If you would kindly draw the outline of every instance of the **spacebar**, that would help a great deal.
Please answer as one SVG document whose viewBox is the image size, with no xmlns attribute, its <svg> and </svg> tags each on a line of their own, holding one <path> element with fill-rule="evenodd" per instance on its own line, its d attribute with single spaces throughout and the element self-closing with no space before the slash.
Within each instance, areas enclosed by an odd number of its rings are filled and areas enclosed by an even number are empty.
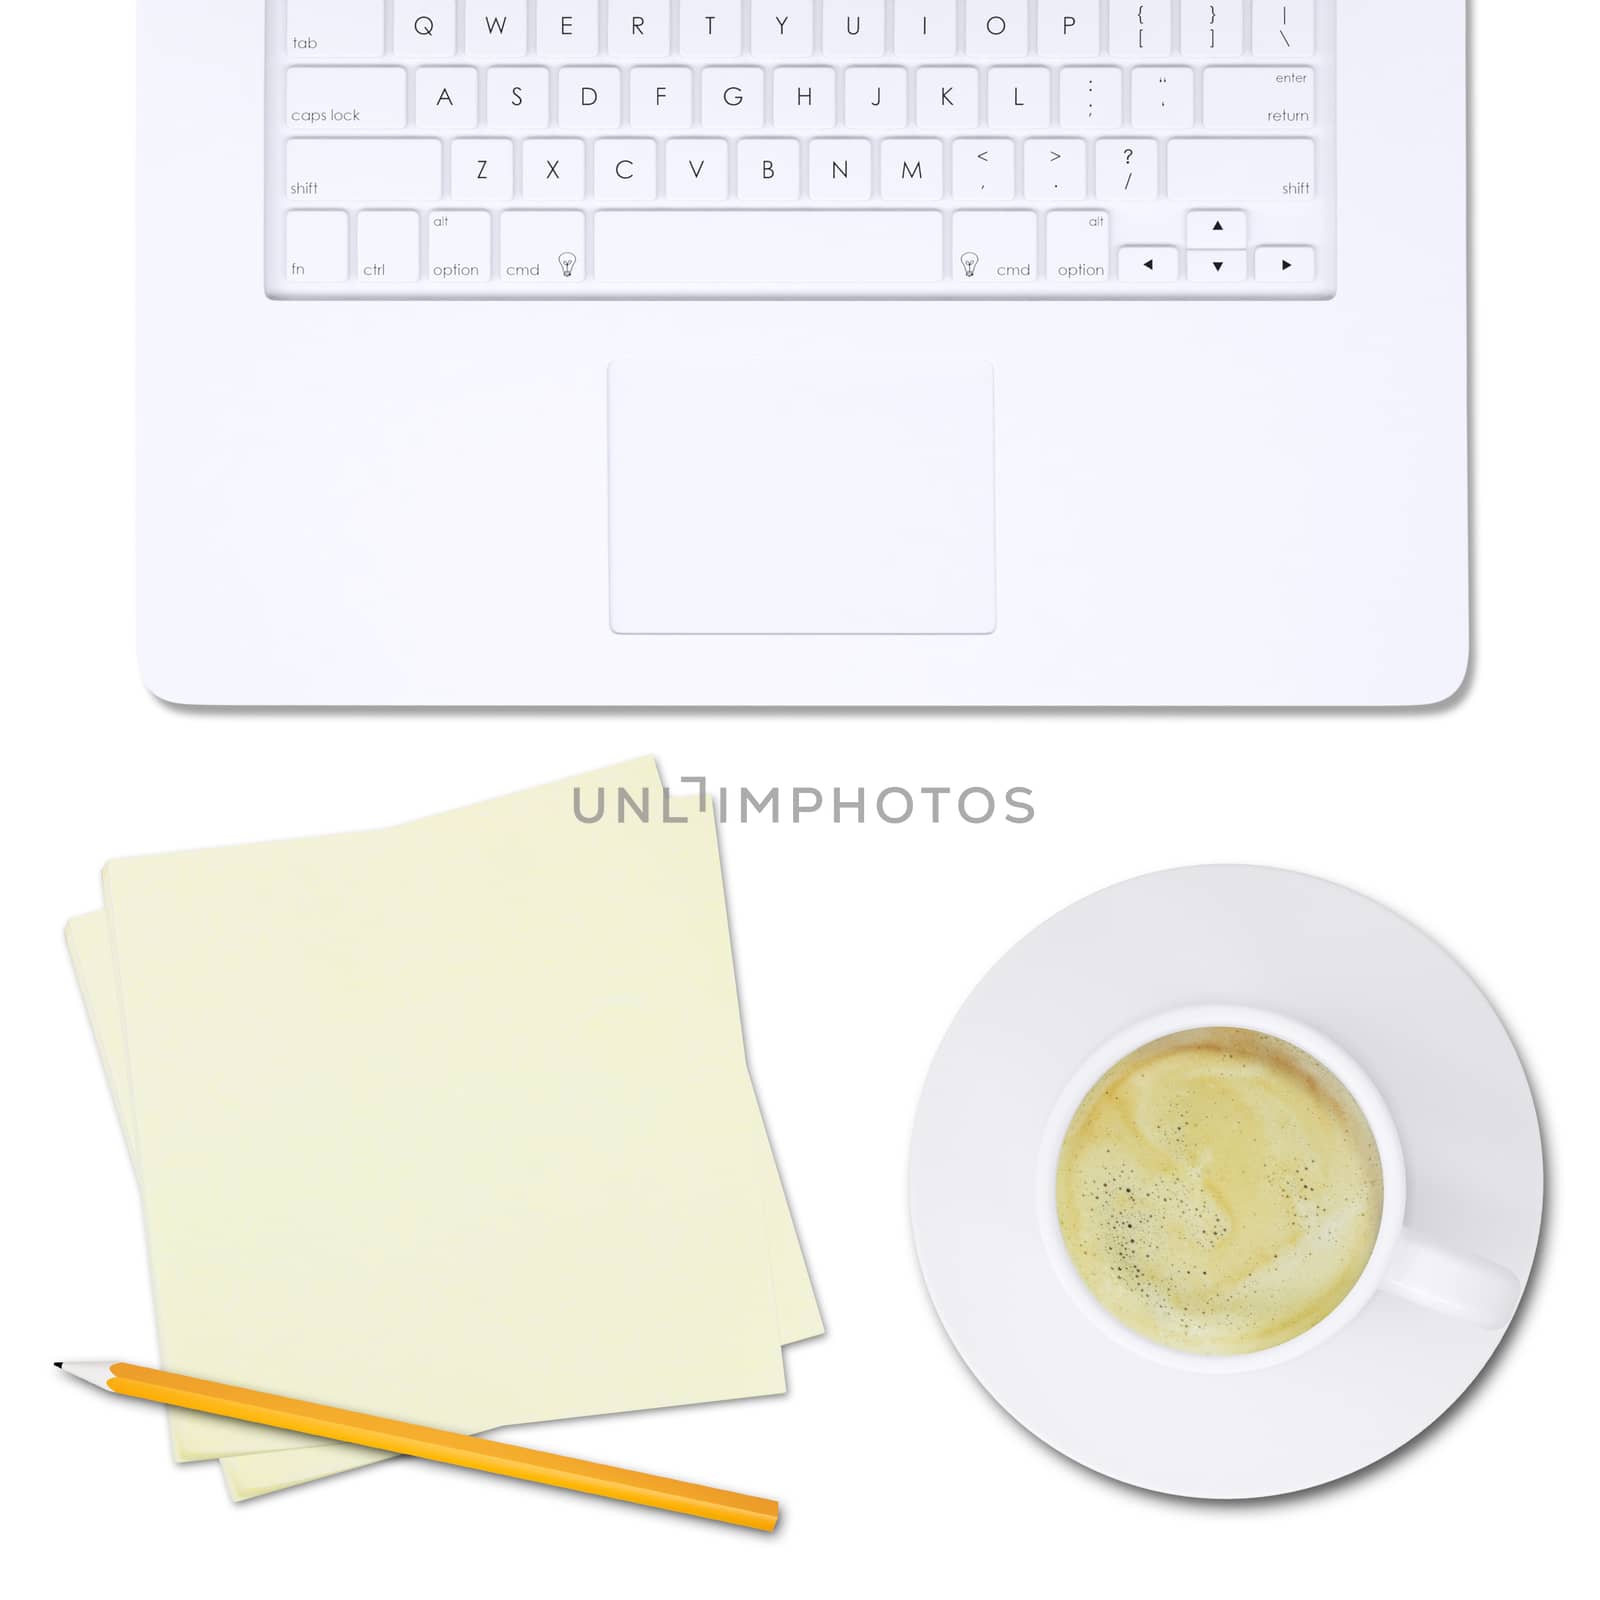
<svg viewBox="0 0 1600 1600">
<path fill-rule="evenodd" d="M 618 284 L 745 285 L 852 285 L 932 283 L 944 278 L 942 214 L 924 211 L 708 211 L 598 212 L 594 219 L 593 271 L 597 282 Z"/>
</svg>

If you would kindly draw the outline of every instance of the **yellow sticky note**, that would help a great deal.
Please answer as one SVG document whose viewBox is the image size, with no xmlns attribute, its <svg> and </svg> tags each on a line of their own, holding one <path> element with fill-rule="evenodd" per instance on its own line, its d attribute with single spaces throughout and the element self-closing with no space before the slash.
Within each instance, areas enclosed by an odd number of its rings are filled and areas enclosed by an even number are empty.
<svg viewBox="0 0 1600 1600">
<path fill-rule="evenodd" d="M 165 1361 L 174 1367 L 474 1431 L 521 1421 L 782 1390 L 781 1343 L 820 1332 L 820 1320 L 743 1061 L 713 822 L 696 811 L 664 824 L 653 764 L 643 762 L 583 781 L 654 794 L 656 820 L 584 825 L 574 818 L 570 782 L 386 832 L 113 864 L 106 877 L 110 925 L 82 918 L 68 934 L 118 1110 L 129 1114 L 145 1191 Z M 235 1494 L 254 1494 L 378 1459 L 375 1454 L 187 1413 L 178 1415 L 174 1438 L 184 1458 L 262 1451 L 227 1463 Z M 125 1039 L 107 991 L 120 979 Z"/>
</svg>

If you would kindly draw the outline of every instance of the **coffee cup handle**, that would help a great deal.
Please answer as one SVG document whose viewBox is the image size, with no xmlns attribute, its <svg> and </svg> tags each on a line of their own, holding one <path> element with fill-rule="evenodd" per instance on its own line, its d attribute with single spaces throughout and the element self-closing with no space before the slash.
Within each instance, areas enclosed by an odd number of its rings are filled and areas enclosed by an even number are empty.
<svg viewBox="0 0 1600 1600">
<path fill-rule="evenodd" d="M 1384 1289 L 1414 1304 L 1494 1331 L 1506 1327 L 1514 1313 L 1522 1293 L 1522 1284 L 1510 1271 L 1481 1257 L 1452 1251 L 1408 1230 L 1402 1233 L 1383 1283 Z"/>
</svg>

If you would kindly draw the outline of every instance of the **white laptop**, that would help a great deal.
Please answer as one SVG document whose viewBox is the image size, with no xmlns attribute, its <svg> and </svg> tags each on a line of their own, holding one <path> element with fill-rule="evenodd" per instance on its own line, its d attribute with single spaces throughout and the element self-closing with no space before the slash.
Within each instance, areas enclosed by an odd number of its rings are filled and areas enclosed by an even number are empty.
<svg viewBox="0 0 1600 1600">
<path fill-rule="evenodd" d="M 247 705 L 1416 705 L 1448 699 L 1465 679 L 1468 645 L 1465 0 L 231 0 L 140 0 L 140 635 L 145 682 L 173 702 Z"/>
</svg>

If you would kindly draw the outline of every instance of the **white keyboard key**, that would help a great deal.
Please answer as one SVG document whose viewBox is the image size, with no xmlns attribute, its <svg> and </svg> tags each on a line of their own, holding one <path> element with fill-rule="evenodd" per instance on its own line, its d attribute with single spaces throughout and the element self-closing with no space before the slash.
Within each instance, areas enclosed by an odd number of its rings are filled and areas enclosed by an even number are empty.
<svg viewBox="0 0 1600 1600">
<path fill-rule="evenodd" d="M 907 125 L 908 90 L 906 69 L 900 67 L 850 67 L 844 73 L 844 123 L 848 128 L 901 129 Z"/>
<path fill-rule="evenodd" d="M 413 59 L 451 57 L 457 52 L 455 0 L 396 0 L 394 15 L 394 49 L 397 56 Z"/>
<path fill-rule="evenodd" d="M 1189 253 L 1188 274 L 1191 281 L 1202 283 L 1219 283 L 1234 284 L 1244 282 L 1248 279 L 1248 259 L 1245 250 L 1232 251 L 1193 251 Z"/>
<path fill-rule="evenodd" d="M 885 51 L 885 0 L 822 0 L 822 53 L 835 57 L 880 57 Z"/>
<path fill-rule="evenodd" d="M 385 0 L 288 0 L 286 49 L 292 58 L 367 58 L 385 55 Z"/>
<path fill-rule="evenodd" d="M 952 197 L 959 201 L 1009 201 L 1015 198 L 1015 148 L 1009 139 L 955 139 L 952 148 Z"/>
<path fill-rule="evenodd" d="M 1073 58 L 1096 57 L 1100 52 L 1100 8 L 1098 0 L 1041 0 L 1037 20 L 1038 53 L 1053 58 L 1069 57 Z"/>
<path fill-rule="evenodd" d="M 1168 146 L 1168 195 L 1175 200 L 1216 201 L 1310 200 L 1315 196 L 1316 146 L 1310 139 L 1173 139 Z"/>
<path fill-rule="evenodd" d="M 1013 57 L 1027 54 L 1029 49 L 1029 0 L 966 0 L 966 55 L 977 57 Z"/>
<path fill-rule="evenodd" d="M 943 194 L 943 146 L 939 140 L 906 138 L 902 139 L 885 139 L 880 146 L 880 191 L 885 199 L 941 199 Z"/>
<path fill-rule="evenodd" d="M 690 129 L 693 125 L 693 76 L 690 68 L 679 66 L 633 68 L 629 74 L 629 126 L 638 129 L 673 131 Z"/>
<path fill-rule="evenodd" d="M 343 212 L 321 212 L 295 211 L 286 216 L 285 274 L 290 280 L 301 283 L 337 283 L 346 281 L 349 275 L 349 220 Z"/>
<path fill-rule="evenodd" d="M 1190 56 L 1238 57 L 1244 54 L 1244 29 L 1243 0 L 1182 0 L 1181 16 L 1182 28 L 1181 40 L 1183 53 Z"/>
<path fill-rule="evenodd" d="M 952 274 L 959 287 L 977 287 L 1030 282 L 1038 277 L 1038 219 L 1034 212 L 1011 212 L 957 211 L 952 218 Z"/>
<path fill-rule="evenodd" d="M 1122 125 L 1122 73 L 1118 68 L 1062 68 L 1059 79 L 1060 125 L 1073 128 L 1116 128 Z"/>
<path fill-rule="evenodd" d="M 832 128 L 836 123 L 835 74 L 831 67 L 775 68 L 772 77 L 772 121 L 776 128 L 806 130 Z"/>
<path fill-rule="evenodd" d="M 513 146 L 510 140 L 462 140 L 455 141 L 451 147 L 452 198 L 458 201 L 486 203 L 511 199 L 514 191 Z"/>
<path fill-rule="evenodd" d="M 566 67 L 559 70 L 558 81 L 558 124 L 562 129 L 612 130 L 622 126 L 622 89 L 620 69 L 613 67 Z"/>
<path fill-rule="evenodd" d="M 997 128 L 1043 128 L 1050 124 L 1050 70 L 1040 66 L 990 68 L 987 74 L 988 106 L 988 125 Z"/>
<path fill-rule="evenodd" d="M 978 127 L 978 70 L 974 67 L 919 67 L 916 77 L 916 122 L 923 128 L 970 129 Z"/>
<path fill-rule="evenodd" d="M 679 16 L 679 50 L 682 55 L 697 57 L 721 57 L 738 56 L 743 51 L 743 8 L 741 0 L 694 0 L 681 6 Z"/>
<path fill-rule="evenodd" d="M 1303 284 L 1315 282 L 1317 277 L 1316 253 L 1313 247 L 1275 246 L 1259 248 L 1256 252 L 1255 271 L 1256 279 L 1264 284 Z"/>
<path fill-rule="evenodd" d="M 1024 194 L 1031 200 L 1056 203 L 1087 198 L 1087 146 L 1084 141 L 1068 139 L 1032 139 L 1025 143 L 1023 149 Z"/>
<path fill-rule="evenodd" d="M 528 15 L 527 0 L 467 0 L 467 53 L 476 56 L 502 56 L 521 57 L 528 54 Z"/>
<path fill-rule="evenodd" d="M 1247 214 L 1242 211 L 1196 211 L 1189 214 L 1187 221 L 1187 243 L 1191 250 L 1231 250 L 1244 248 L 1247 238 Z"/>
<path fill-rule="evenodd" d="M 717 67 L 704 69 L 701 74 L 701 120 L 707 128 L 734 130 L 759 128 L 765 125 L 764 93 L 764 74 L 761 68 Z"/>
<path fill-rule="evenodd" d="M 357 219 L 357 278 L 371 287 L 418 282 L 420 275 L 420 226 L 417 214 L 409 211 L 363 211 Z"/>
<path fill-rule="evenodd" d="M 814 50 L 814 23 L 813 0 L 752 0 L 751 15 L 752 50 L 757 56 L 768 57 L 812 56 Z"/>
<path fill-rule="evenodd" d="M 595 57 L 599 52 L 599 0 L 536 0 L 535 49 L 539 57 L 574 58 Z"/>
<path fill-rule="evenodd" d="M 1287 58 L 1311 56 L 1316 49 L 1315 0 L 1256 0 L 1253 10 L 1253 49 L 1256 56 Z"/>
<path fill-rule="evenodd" d="M 292 139 L 287 146 L 286 179 L 288 197 L 337 204 L 349 202 L 374 205 L 435 202 L 442 197 L 443 153 L 440 141 L 429 139 Z"/>
<path fill-rule="evenodd" d="M 727 143 L 719 139 L 679 139 L 668 141 L 665 150 L 666 195 L 671 200 L 723 201 L 729 196 L 729 161 Z"/>
<path fill-rule="evenodd" d="M 1180 263 L 1179 253 L 1176 248 L 1131 246 L 1122 248 L 1119 253 L 1119 277 L 1124 283 L 1170 284 L 1178 282 Z"/>
<path fill-rule="evenodd" d="M 1110 52 L 1118 56 L 1147 56 L 1164 57 L 1172 54 L 1172 17 L 1171 0 L 1110 0 Z"/>
<path fill-rule="evenodd" d="M 896 54 L 914 58 L 947 57 L 956 52 L 956 0 L 895 0 L 894 44 Z"/>
<path fill-rule="evenodd" d="M 597 199 L 606 200 L 653 201 L 656 197 L 656 142 L 649 139 L 603 139 L 596 141 L 594 148 L 594 194 Z"/>
<path fill-rule="evenodd" d="M 552 138 L 525 141 L 523 148 L 523 194 L 525 198 L 541 201 L 577 201 L 584 197 L 586 182 L 585 145 L 578 139 Z"/>
<path fill-rule="evenodd" d="M 738 190 L 739 198 L 765 201 L 771 203 L 798 199 L 800 192 L 800 145 L 797 140 L 757 138 L 740 140 L 736 146 Z"/>
<path fill-rule="evenodd" d="M 290 69 L 287 74 L 287 122 L 297 130 L 369 132 L 403 128 L 407 125 L 407 85 L 405 69 L 394 67 L 317 67 Z"/>
<path fill-rule="evenodd" d="M 821 138 L 810 140 L 808 147 L 809 171 L 809 197 L 812 201 L 830 204 L 841 201 L 870 199 L 872 190 L 872 144 L 866 139 Z"/>
<path fill-rule="evenodd" d="M 501 216 L 501 276 L 508 281 L 557 288 L 564 284 L 581 282 L 586 276 L 584 214 L 576 211 L 509 211 Z"/>
<path fill-rule="evenodd" d="M 429 278 L 436 283 L 461 285 L 490 278 L 492 267 L 492 216 L 487 211 L 445 211 L 434 213 L 429 220 Z"/>
<path fill-rule="evenodd" d="M 1110 228 L 1107 214 L 1099 211 L 1051 211 L 1045 217 L 1046 280 L 1056 287 L 1090 288 L 1103 286 L 1110 277 Z"/>
<path fill-rule="evenodd" d="M 1186 129 L 1193 126 L 1195 118 L 1195 75 L 1192 69 L 1180 67 L 1135 68 L 1132 74 L 1132 125 L 1137 128 Z"/>
<path fill-rule="evenodd" d="M 1205 126 L 1210 129 L 1283 132 L 1293 129 L 1309 129 L 1315 122 L 1315 77 L 1309 69 L 1236 67 L 1208 69 L 1204 80 Z"/>
<path fill-rule="evenodd" d="M 492 68 L 488 74 L 488 123 L 495 128 L 544 128 L 549 124 L 550 101 L 549 73 L 546 68 L 537 66 Z"/>
<path fill-rule="evenodd" d="M 670 53 L 670 0 L 609 0 L 607 19 L 607 39 L 609 54 L 620 57 L 663 57 Z"/>
<path fill-rule="evenodd" d="M 943 216 L 937 211 L 811 210 L 729 211 L 660 210 L 600 211 L 594 218 L 594 274 L 600 283 L 729 286 L 932 285 L 943 280 Z"/>
<path fill-rule="evenodd" d="M 472 130 L 478 126 L 478 73 L 471 67 L 444 68 L 420 68 L 416 75 L 416 118 L 418 126 L 427 129 Z"/>
<path fill-rule="evenodd" d="M 1141 202 L 1158 198 L 1158 173 L 1159 147 L 1153 139 L 1099 140 L 1096 145 L 1096 195 L 1103 201 Z"/>
</svg>

